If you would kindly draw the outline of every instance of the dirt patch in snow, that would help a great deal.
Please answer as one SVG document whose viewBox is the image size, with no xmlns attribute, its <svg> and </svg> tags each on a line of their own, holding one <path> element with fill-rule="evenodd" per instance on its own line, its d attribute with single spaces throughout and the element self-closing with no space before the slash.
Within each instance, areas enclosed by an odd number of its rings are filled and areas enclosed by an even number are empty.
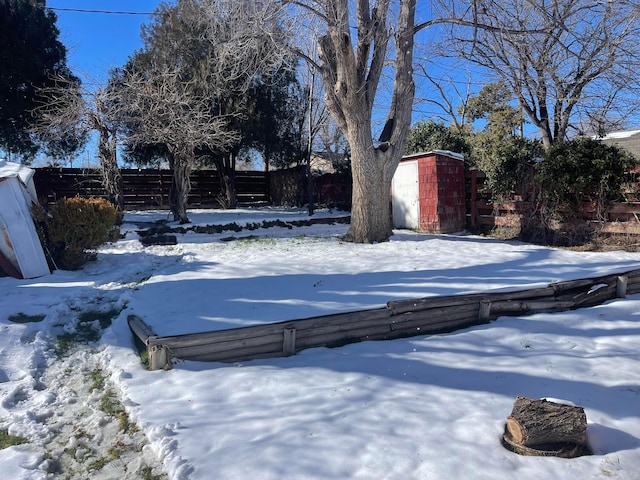
<svg viewBox="0 0 640 480">
<path fill-rule="evenodd" d="M 76 479 L 82 478 L 131 480 L 136 479 L 166 479 L 161 462 L 154 451 L 148 446 L 146 436 L 129 418 L 118 391 L 98 362 L 97 352 L 87 344 L 81 344 L 74 347 L 71 352 L 61 357 L 56 354 L 53 346 L 46 352 L 41 352 L 40 361 L 33 365 L 33 377 L 15 389 L 3 401 L 3 408 L 12 413 L 13 421 L 9 429 L 18 432 L 25 432 L 30 441 L 28 447 L 32 452 L 38 451 L 31 467 L 45 478 Z"/>
</svg>

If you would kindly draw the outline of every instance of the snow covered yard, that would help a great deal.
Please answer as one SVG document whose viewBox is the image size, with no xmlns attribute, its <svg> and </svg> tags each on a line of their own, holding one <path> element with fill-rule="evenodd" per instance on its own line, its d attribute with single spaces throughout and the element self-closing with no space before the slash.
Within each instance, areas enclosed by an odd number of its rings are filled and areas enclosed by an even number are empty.
<svg viewBox="0 0 640 480">
<path fill-rule="evenodd" d="M 0 450 L 0 468 L 5 478 L 159 478 L 162 472 L 170 479 L 441 479 L 640 478 L 640 295 L 594 307 L 570 312 L 499 319 L 493 323 L 447 334 L 384 342 L 367 342 L 334 349 L 310 349 L 288 358 L 259 360 L 238 364 L 181 362 L 168 372 L 145 370 L 133 348 L 125 317 L 131 313 L 142 317 L 161 335 L 210 330 L 382 306 L 387 300 L 545 285 L 552 281 L 587 277 L 640 268 L 640 254 L 573 252 L 463 235 L 434 236 L 398 231 L 390 242 L 374 245 L 344 244 L 338 239 L 347 226 L 318 225 L 291 229 L 278 227 L 233 233 L 178 235 L 178 245 L 142 247 L 135 232 L 137 223 L 166 219 L 166 212 L 135 212 L 125 215 L 124 239 L 101 250 L 97 260 L 80 272 L 62 272 L 34 280 L 0 279 L 0 427 L 30 442 Z M 565 399 L 585 408 L 593 456 L 568 459 L 518 456 L 504 449 L 499 441 L 516 395 Z M 194 224 L 237 224 L 305 218 L 303 211 L 265 210 L 189 212 Z M 103 333 L 99 342 L 76 343 L 60 355 L 60 337 L 80 340 L 87 329 Z M 82 312 L 115 312 L 111 325 L 83 317 Z M 38 322 L 16 323 L 17 313 L 42 319 Z M 109 392 L 114 411 L 106 412 L 103 403 Z M 220 241 L 233 234 L 235 241 Z"/>
</svg>

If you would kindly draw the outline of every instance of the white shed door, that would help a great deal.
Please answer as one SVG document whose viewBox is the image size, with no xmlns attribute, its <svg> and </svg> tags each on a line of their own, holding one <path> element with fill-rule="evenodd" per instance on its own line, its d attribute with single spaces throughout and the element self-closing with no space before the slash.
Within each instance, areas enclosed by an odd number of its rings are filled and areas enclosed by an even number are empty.
<svg viewBox="0 0 640 480">
<path fill-rule="evenodd" d="M 394 228 L 419 229 L 419 219 L 420 215 L 419 206 L 419 194 L 418 161 L 401 162 L 394 175 L 392 182 L 392 196 L 393 224 Z"/>
</svg>

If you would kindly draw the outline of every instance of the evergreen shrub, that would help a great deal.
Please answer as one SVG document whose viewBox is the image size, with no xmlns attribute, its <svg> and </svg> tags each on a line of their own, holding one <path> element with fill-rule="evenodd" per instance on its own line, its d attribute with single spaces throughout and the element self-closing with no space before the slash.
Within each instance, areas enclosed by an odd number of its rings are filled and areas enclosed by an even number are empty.
<svg viewBox="0 0 640 480">
<path fill-rule="evenodd" d="M 55 267 L 68 270 L 77 270 L 96 257 L 96 249 L 105 243 L 117 240 L 119 232 L 115 225 L 118 219 L 116 208 L 107 200 L 100 198 L 85 198 L 75 197 L 59 199 L 48 211 L 40 210 L 34 213 L 39 232 Z"/>
<path fill-rule="evenodd" d="M 628 185 L 634 183 L 634 170 L 639 163 L 635 158 L 618 147 L 587 138 L 576 139 L 557 143 L 548 151 L 537 165 L 536 177 L 541 189 L 537 218 L 529 232 L 543 238 L 545 242 L 559 246 L 580 246 L 597 241 L 601 230 L 607 220 L 607 212 L 612 202 L 624 200 L 624 194 Z M 594 212 L 594 217 L 590 219 L 582 213 L 585 205 Z"/>
</svg>

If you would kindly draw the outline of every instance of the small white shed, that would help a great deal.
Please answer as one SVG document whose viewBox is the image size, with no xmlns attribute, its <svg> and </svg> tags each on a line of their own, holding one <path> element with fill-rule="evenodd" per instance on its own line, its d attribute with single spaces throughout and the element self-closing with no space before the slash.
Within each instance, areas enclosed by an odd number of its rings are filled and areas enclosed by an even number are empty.
<svg viewBox="0 0 640 480">
<path fill-rule="evenodd" d="M 20 164 L 0 160 L 0 268 L 6 273 L 17 278 L 34 278 L 50 274 L 50 270 L 47 263 L 42 246 L 36 231 L 31 212 L 31 204 L 37 204 L 37 196 L 33 180 L 33 170 Z"/>
</svg>

